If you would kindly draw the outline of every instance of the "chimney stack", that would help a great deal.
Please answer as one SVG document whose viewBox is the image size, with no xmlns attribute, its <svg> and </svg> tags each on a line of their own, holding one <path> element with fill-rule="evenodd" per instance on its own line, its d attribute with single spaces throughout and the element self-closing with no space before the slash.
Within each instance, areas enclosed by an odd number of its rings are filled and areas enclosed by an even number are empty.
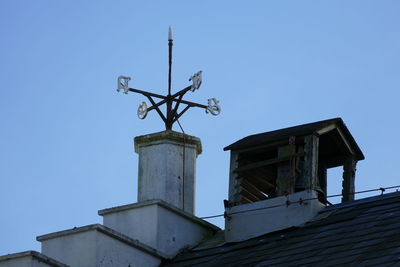
<svg viewBox="0 0 400 267">
<path fill-rule="evenodd" d="M 162 200 L 180 209 L 189 213 L 194 214 L 195 208 L 195 181 L 196 159 L 198 155 L 202 152 L 201 142 L 199 138 L 170 130 L 166 130 L 161 132 L 135 137 L 134 141 L 135 145 L 135 151 L 139 156 L 138 181 L 138 203 L 153 200 Z"/>
</svg>

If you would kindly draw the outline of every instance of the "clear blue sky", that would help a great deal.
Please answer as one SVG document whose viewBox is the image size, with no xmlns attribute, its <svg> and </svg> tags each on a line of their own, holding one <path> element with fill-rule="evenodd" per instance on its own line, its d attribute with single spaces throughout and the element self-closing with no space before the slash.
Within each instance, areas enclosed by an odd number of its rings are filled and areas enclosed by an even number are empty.
<svg viewBox="0 0 400 267">
<path fill-rule="evenodd" d="M 0 1 L 0 125 L 0 255 L 30 249 L 41 250 L 35 236 L 78 226 L 102 222 L 96 210 L 135 202 L 137 194 L 137 156 L 132 149 L 135 136 L 163 130 L 163 125 L 154 111 L 143 122 L 136 117 L 137 105 L 145 99 L 141 95 L 116 93 L 116 78 L 121 74 L 133 76 L 132 87 L 166 93 L 167 77 L 167 32 L 169 24 L 173 27 L 175 40 L 173 75 L 173 91 L 189 85 L 187 78 L 196 71 L 203 70 L 203 84 L 199 91 L 187 95 L 187 99 L 204 103 L 210 96 L 220 99 L 223 111 L 219 117 L 213 117 L 198 109 L 191 109 L 181 121 L 186 133 L 202 138 L 204 153 L 198 157 L 197 188 L 197 215 L 202 217 L 223 212 L 222 199 L 227 198 L 229 153 L 222 151 L 223 147 L 245 136 L 294 125 L 341 116 L 364 152 L 366 159 L 358 165 L 357 190 L 361 190 L 399 184 L 399 163 L 400 5 L 397 1 L 114 1 Z M 331 171 L 329 193 L 340 193 L 340 171 Z M 214 220 L 218 225 L 222 226 L 222 220 Z"/>
</svg>

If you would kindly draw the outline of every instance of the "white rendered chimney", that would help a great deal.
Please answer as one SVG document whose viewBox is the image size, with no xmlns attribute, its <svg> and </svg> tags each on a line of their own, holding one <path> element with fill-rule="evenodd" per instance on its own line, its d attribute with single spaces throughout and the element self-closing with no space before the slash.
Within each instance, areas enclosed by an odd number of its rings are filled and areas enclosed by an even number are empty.
<svg viewBox="0 0 400 267">
<path fill-rule="evenodd" d="M 169 130 L 156 133 L 135 137 L 134 141 L 135 145 L 135 151 L 139 156 L 138 191 L 138 202 L 160 199 L 176 207 L 194 215 L 195 207 L 195 179 L 196 161 L 197 155 L 201 154 L 202 150 L 200 138 L 176 132 Z"/>
</svg>

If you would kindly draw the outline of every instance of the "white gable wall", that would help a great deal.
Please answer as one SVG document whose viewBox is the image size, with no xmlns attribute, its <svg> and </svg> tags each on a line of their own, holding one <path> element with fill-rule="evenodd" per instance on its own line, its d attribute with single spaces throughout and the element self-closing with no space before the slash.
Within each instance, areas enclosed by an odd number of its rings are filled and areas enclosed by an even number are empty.
<svg viewBox="0 0 400 267">
<path fill-rule="evenodd" d="M 42 253 L 68 265 L 72 267 L 78 267 L 82 266 L 86 267 L 119 266 L 158 266 L 161 262 L 161 256 L 156 256 L 155 252 L 147 248 L 142 249 L 139 242 L 132 240 L 125 241 L 127 238 L 121 235 L 106 234 L 102 232 L 104 227 L 95 225 L 78 228 L 76 231 L 74 229 L 48 235 L 37 239 L 42 242 Z"/>
</svg>

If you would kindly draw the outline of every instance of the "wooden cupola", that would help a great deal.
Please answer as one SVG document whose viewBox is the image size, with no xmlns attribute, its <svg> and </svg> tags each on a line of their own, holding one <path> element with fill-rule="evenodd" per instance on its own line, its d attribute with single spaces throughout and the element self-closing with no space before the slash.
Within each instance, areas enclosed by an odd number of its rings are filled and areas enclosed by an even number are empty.
<svg viewBox="0 0 400 267">
<path fill-rule="evenodd" d="M 234 206 L 250 203 L 286 195 L 305 190 L 312 190 L 317 191 L 320 202 L 327 203 L 327 169 L 343 165 L 342 202 L 354 200 L 354 193 L 355 189 L 354 182 L 357 162 L 364 159 L 364 155 L 357 144 L 341 118 L 326 120 L 297 126 L 249 136 L 223 148 L 231 151 L 231 157 L 229 191 L 229 200 L 225 205 Z"/>
</svg>

